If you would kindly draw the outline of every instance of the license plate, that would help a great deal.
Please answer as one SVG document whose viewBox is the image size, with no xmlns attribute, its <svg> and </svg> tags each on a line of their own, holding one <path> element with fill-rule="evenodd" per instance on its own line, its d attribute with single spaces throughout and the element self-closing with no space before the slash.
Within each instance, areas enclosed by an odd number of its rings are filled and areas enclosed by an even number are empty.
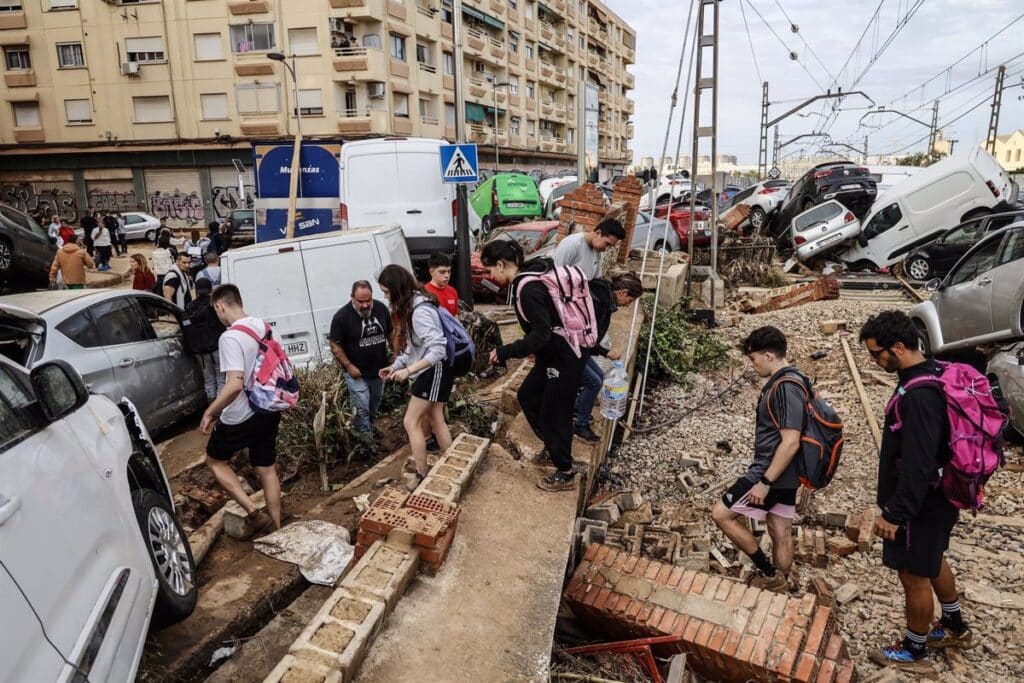
<svg viewBox="0 0 1024 683">
<path fill-rule="evenodd" d="M 840 232 L 823 239 L 818 243 L 820 247 L 826 246 L 832 244 L 841 240 L 843 236 Z"/>
<path fill-rule="evenodd" d="M 508 202 L 507 201 L 506 206 L 510 208 L 521 208 L 525 206 L 525 202 Z"/>
<path fill-rule="evenodd" d="M 299 355 L 306 354 L 308 351 L 307 342 L 304 341 L 288 343 L 285 347 L 286 353 L 290 355 Z"/>
<path fill-rule="evenodd" d="M 861 186 L 858 184 L 848 184 L 841 186 L 842 191 L 843 190 L 852 190 L 861 189 Z"/>
</svg>

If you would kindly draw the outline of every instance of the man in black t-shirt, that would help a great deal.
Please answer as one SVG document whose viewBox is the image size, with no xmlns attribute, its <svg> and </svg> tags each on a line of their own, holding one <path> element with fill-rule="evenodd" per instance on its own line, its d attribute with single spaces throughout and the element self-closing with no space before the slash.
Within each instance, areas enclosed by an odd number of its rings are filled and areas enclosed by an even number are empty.
<svg viewBox="0 0 1024 683">
<path fill-rule="evenodd" d="M 372 424 L 381 400 L 384 382 L 378 376 L 379 371 L 390 364 L 388 341 L 391 331 L 390 312 L 383 303 L 373 298 L 371 284 L 364 279 L 353 283 L 351 302 L 337 311 L 332 320 L 330 331 L 330 340 L 332 352 L 344 370 L 344 377 L 356 411 L 355 430 L 372 437 Z"/>
</svg>

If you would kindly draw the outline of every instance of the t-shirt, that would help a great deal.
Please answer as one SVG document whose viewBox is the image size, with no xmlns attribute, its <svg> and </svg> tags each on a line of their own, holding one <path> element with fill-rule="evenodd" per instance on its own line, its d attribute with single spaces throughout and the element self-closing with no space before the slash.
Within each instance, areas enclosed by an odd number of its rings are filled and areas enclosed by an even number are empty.
<svg viewBox="0 0 1024 683">
<path fill-rule="evenodd" d="M 424 287 L 427 291 L 436 296 L 439 302 L 440 306 L 448 310 L 452 315 L 457 317 L 459 312 L 459 296 L 457 291 L 452 285 L 446 285 L 442 288 L 435 285 L 429 281 Z"/>
<path fill-rule="evenodd" d="M 575 233 L 562 239 L 559 243 L 552 257 L 556 266 L 575 266 L 580 268 L 589 280 L 594 278 L 601 273 L 602 254 L 592 249 L 585 239 L 585 233 Z"/>
<path fill-rule="evenodd" d="M 805 413 L 805 394 L 795 383 L 788 381 L 774 386 L 779 378 L 785 373 L 795 373 L 795 366 L 787 366 L 774 374 L 765 385 L 766 389 L 758 402 L 754 443 L 754 460 L 748 469 L 746 476 L 749 481 L 758 482 L 771 464 L 776 451 L 782 440 L 780 429 L 793 429 L 802 432 Z M 799 485 L 795 456 L 787 468 L 774 482 L 772 489 L 796 489 Z"/>
<path fill-rule="evenodd" d="M 221 372 L 243 372 L 243 386 L 248 385 L 249 379 L 253 372 L 259 348 L 257 341 L 243 332 L 229 328 L 219 337 L 218 346 Z M 220 419 L 224 424 L 235 425 L 242 423 L 254 414 L 249 402 L 248 396 L 244 390 L 221 412 Z M 250 328 L 261 338 L 265 335 L 267 327 L 260 319 L 253 317 L 246 317 L 235 322 L 233 326 L 244 325 Z"/>
<path fill-rule="evenodd" d="M 166 273 L 161 287 L 170 287 L 174 289 L 173 297 L 172 301 L 183 309 L 193 299 L 191 291 L 191 284 L 187 276 L 175 265 Z"/>
<path fill-rule="evenodd" d="M 349 359 L 359 370 L 364 377 L 375 378 L 380 370 L 390 364 L 387 341 L 391 331 L 390 312 L 383 303 L 374 300 L 370 318 L 363 318 L 350 302 L 337 311 L 332 320 L 329 339 L 341 347 Z"/>
</svg>

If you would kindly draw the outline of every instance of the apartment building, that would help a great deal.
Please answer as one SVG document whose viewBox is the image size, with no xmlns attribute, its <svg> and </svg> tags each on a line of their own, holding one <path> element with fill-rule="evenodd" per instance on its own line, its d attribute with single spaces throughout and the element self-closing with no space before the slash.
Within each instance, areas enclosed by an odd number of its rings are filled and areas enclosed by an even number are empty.
<svg viewBox="0 0 1024 683">
<path fill-rule="evenodd" d="M 455 65 L 452 0 L 0 0 L 0 46 L 4 79 L 0 91 L 0 200 L 30 210 L 48 207 L 72 220 L 87 206 L 146 210 L 181 227 L 224 218 L 231 209 L 244 204 L 235 160 L 248 166 L 251 142 L 286 138 L 300 125 L 306 138 L 341 140 L 383 135 L 455 138 L 457 65 L 463 69 L 467 138 L 480 144 L 483 165 L 493 163 L 492 145 L 497 141 L 503 168 L 574 168 L 577 139 L 577 104 L 581 81 L 600 88 L 599 158 L 606 173 L 621 172 L 631 161 L 633 103 L 627 96 L 635 81 L 626 69 L 635 59 L 635 32 L 597 0 L 466 0 L 463 4 L 464 64 Z M 296 56 L 297 97 L 283 65 L 267 58 L 272 51 Z M 242 177 L 242 190 L 251 194 L 251 178 Z"/>
</svg>

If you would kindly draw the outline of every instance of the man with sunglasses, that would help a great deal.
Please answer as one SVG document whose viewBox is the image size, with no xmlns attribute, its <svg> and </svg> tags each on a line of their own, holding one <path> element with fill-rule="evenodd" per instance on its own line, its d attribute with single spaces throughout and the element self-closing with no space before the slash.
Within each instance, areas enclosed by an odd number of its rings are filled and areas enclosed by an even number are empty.
<svg viewBox="0 0 1024 683">
<path fill-rule="evenodd" d="M 951 459 L 946 399 L 935 385 L 922 385 L 904 391 L 903 386 L 917 376 L 942 374 L 942 369 L 919 349 L 919 332 L 911 319 L 901 311 L 884 311 L 868 319 L 858 335 L 875 363 L 887 372 L 898 374 L 902 426 L 894 432 L 895 415 L 886 415 L 879 458 L 877 502 L 882 514 L 876 521 L 876 531 L 883 540 L 883 565 L 897 571 L 905 593 L 907 625 L 900 643 L 870 652 L 872 661 L 922 675 L 934 674 L 926 648 L 973 647 L 976 642 L 961 613 L 954 576 L 944 556 L 953 528 L 958 519 L 958 510 L 944 496 L 938 484 L 942 466 Z M 940 602 L 942 618 L 933 623 L 933 592 Z"/>
</svg>

